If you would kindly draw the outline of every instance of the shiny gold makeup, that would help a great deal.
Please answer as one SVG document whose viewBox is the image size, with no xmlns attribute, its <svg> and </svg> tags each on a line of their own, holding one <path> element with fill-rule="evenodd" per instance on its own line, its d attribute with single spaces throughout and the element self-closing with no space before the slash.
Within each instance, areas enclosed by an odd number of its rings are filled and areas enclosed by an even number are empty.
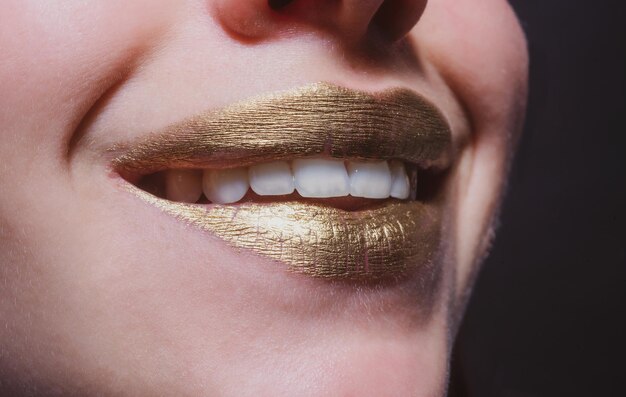
<svg viewBox="0 0 626 397">
<path fill-rule="evenodd" d="M 167 168 L 215 168 L 243 166 L 270 160 L 292 159 L 298 157 L 324 155 L 340 158 L 367 159 L 399 159 L 425 167 L 443 164 L 447 159 L 451 136 L 447 123 L 435 106 L 410 90 L 394 89 L 372 94 L 340 87 L 326 83 L 317 83 L 293 91 L 251 100 L 191 118 L 132 144 L 118 145 L 110 150 L 118 155 L 113 162 L 114 169 L 131 174 L 148 173 Z"/>
<path fill-rule="evenodd" d="M 299 202 L 289 202 L 262 204 L 246 203 L 235 205 L 215 205 L 207 206 L 179 203 L 158 198 L 137 188 L 132 188 L 132 192 L 142 199 L 169 214 L 216 236 L 238 249 L 249 249 L 257 254 L 285 263 L 291 271 L 325 279 L 378 280 L 388 278 L 400 278 L 410 272 L 421 271 L 432 273 L 432 263 L 438 249 L 440 237 L 440 223 L 438 212 L 434 207 L 418 202 L 394 202 L 375 209 L 360 211 L 345 211 L 330 207 Z"/>
<path fill-rule="evenodd" d="M 395 89 L 373 94 L 351 90 L 324 83 L 318 83 L 285 93 L 261 98 L 197 116 L 134 143 L 118 145 L 110 150 L 116 155 L 112 163 L 114 170 L 127 177 L 144 175 L 169 168 L 223 168 L 254 164 L 262 161 L 313 156 L 326 156 L 350 159 L 399 159 L 425 167 L 446 165 L 450 148 L 450 131 L 444 118 L 433 105 L 409 90 Z M 244 249 L 286 265 L 290 271 L 324 279 L 376 280 L 400 278 L 410 273 L 420 277 L 435 273 L 434 262 L 440 243 L 441 213 L 433 204 L 412 201 L 388 200 L 374 208 L 356 211 L 347 211 L 325 205 L 322 199 L 315 204 L 297 201 L 265 203 L 242 203 L 227 205 L 177 203 L 156 197 L 131 185 L 128 189 L 146 202 L 179 219 L 214 235 L 237 249 Z"/>
</svg>

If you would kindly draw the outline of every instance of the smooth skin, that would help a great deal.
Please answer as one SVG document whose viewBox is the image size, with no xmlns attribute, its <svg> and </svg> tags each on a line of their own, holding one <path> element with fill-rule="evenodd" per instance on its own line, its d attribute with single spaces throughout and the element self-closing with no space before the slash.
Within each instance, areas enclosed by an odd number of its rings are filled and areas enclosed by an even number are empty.
<svg viewBox="0 0 626 397">
<path fill-rule="evenodd" d="M 444 396 L 450 347 L 477 269 L 490 243 L 512 151 L 520 129 L 526 97 L 527 57 L 525 40 L 510 5 L 504 0 L 361 0 L 297 0 L 275 12 L 265 0 L 4 0 L 0 8 L 0 315 L 0 395 L 213 396 Z M 399 286 L 367 291 L 289 276 L 281 267 L 254 256 L 228 249 L 223 243 L 166 216 L 128 195 L 109 171 L 103 147 L 140 136 L 197 113 L 265 93 L 289 89 L 320 80 L 369 91 L 396 86 L 408 87 L 426 96 L 442 110 L 453 129 L 454 161 L 446 180 L 444 245 L 441 290 L 429 311 L 412 290 Z"/>
</svg>

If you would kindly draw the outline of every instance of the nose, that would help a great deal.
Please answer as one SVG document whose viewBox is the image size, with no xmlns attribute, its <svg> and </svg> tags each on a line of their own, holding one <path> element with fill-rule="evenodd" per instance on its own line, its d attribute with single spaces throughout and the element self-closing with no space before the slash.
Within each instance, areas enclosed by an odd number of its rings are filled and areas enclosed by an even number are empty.
<svg viewBox="0 0 626 397">
<path fill-rule="evenodd" d="M 426 6 L 427 0 L 216 0 L 211 3 L 219 21 L 225 29 L 234 35 L 256 40 L 272 37 L 283 32 L 292 32 L 300 30 L 314 30 L 328 32 L 346 42 L 354 44 L 372 36 L 377 36 L 392 42 L 404 37 L 419 20 Z"/>
</svg>

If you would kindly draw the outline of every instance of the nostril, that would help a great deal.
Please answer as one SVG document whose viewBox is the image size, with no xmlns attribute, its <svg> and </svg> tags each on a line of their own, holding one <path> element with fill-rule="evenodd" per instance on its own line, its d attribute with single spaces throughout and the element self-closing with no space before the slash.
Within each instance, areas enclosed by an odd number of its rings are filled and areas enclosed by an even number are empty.
<svg viewBox="0 0 626 397">
<path fill-rule="evenodd" d="M 359 42 L 368 37 L 385 37 L 386 41 L 393 42 L 405 36 L 418 21 L 428 0 L 216 0 L 208 3 L 215 9 L 216 18 L 231 36 L 243 41 L 255 41 L 274 37 L 282 32 L 292 32 L 296 30 L 309 30 L 322 31 L 333 34 L 350 45 Z"/>
<path fill-rule="evenodd" d="M 277 10 L 284 7 L 293 1 L 294 0 L 268 0 L 268 4 L 271 9 L 276 10 Z"/>
<path fill-rule="evenodd" d="M 423 13 L 427 3 L 426 0 L 419 1 L 409 0 L 394 0 L 396 1 L 385 0 L 381 5 L 372 19 L 370 23 L 369 30 L 374 32 L 392 41 L 398 40 L 405 36 L 417 23 Z"/>
</svg>

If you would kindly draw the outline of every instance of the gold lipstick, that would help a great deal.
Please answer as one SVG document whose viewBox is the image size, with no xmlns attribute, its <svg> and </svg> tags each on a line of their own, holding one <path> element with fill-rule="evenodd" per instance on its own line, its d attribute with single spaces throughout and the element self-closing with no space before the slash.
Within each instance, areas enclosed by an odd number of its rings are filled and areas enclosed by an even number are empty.
<svg viewBox="0 0 626 397">
<path fill-rule="evenodd" d="M 291 91 L 262 97 L 197 116 L 136 141 L 117 145 L 109 150 L 116 155 L 111 163 L 115 171 L 127 176 L 143 175 L 170 168 L 220 168 L 237 167 L 268 161 L 320 156 L 348 159 L 397 159 L 415 164 L 419 167 L 445 167 L 449 159 L 451 134 L 447 122 L 434 105 L 410 90 L 393 89 L 377 93 L 361 92 L 325 83 L 318 83 Z M 146 202 L 173 216 L 221 239 L 236 249 L 247 250 L 285 265 L 294 272 L 325 279 L 378 280 L 401 277 L 411 273 L 427 272 L 431 276 L 436 270 L 434 262 L 440 246 L 441 214 L 437 205 L 416 201 L 387 200 L 374 207 L 356 211 L 348 211 L 324 205 L 323 199 L 315 203 L 300 201 L 265 203 L 246 202 L 227 205 L 178 203 L 157 197 L 130 185 L 129 190 Z"/>
<path fill-rule="evenodd" d="M 422 97 L 407 89 L 391 89 L 375 94 L 357 91 L 325 83 L 317 83 L 288 92 L 271 95 L 232 105 L 217 111 L 210 111 L 169 127 L 136 143 L 115 145 L 110 151 L 118 155 L 113 162 L 114 169 L 130 174 L 149 173 L 168 168 L 223 168 L 245 166 L 269 160 L 289 160 L 294 158 L 322 155 L 338 158 L 363 159 L 397 159 L 416 164 L 423 168 L 434 166 L 444 166 L 448 157 L 451 135 L 447 122 L 435 106 Z"/>
<path fill-rule="evenodd" d="M 376 280 L 401 277 L 418 265 L 431 272 L 438 246 L 440 229 L 439 217 L 435 208 L 419 202 L 400 203 L 396 202 L 375 209 L 360 211 L 346 211 L 335 208 L 299 202 L 287 202 L 263 204 L 250 203 L 205 206 L 173 202 L 159 198 L 134 187 L 133 192 L 148 203 L 181 220 L 213 234 L 238 249 L 248 249 L 258 254 L 287 264 L 291 271 L 317 277 L 329 279 L 349 279 Z"/>
</svg>

